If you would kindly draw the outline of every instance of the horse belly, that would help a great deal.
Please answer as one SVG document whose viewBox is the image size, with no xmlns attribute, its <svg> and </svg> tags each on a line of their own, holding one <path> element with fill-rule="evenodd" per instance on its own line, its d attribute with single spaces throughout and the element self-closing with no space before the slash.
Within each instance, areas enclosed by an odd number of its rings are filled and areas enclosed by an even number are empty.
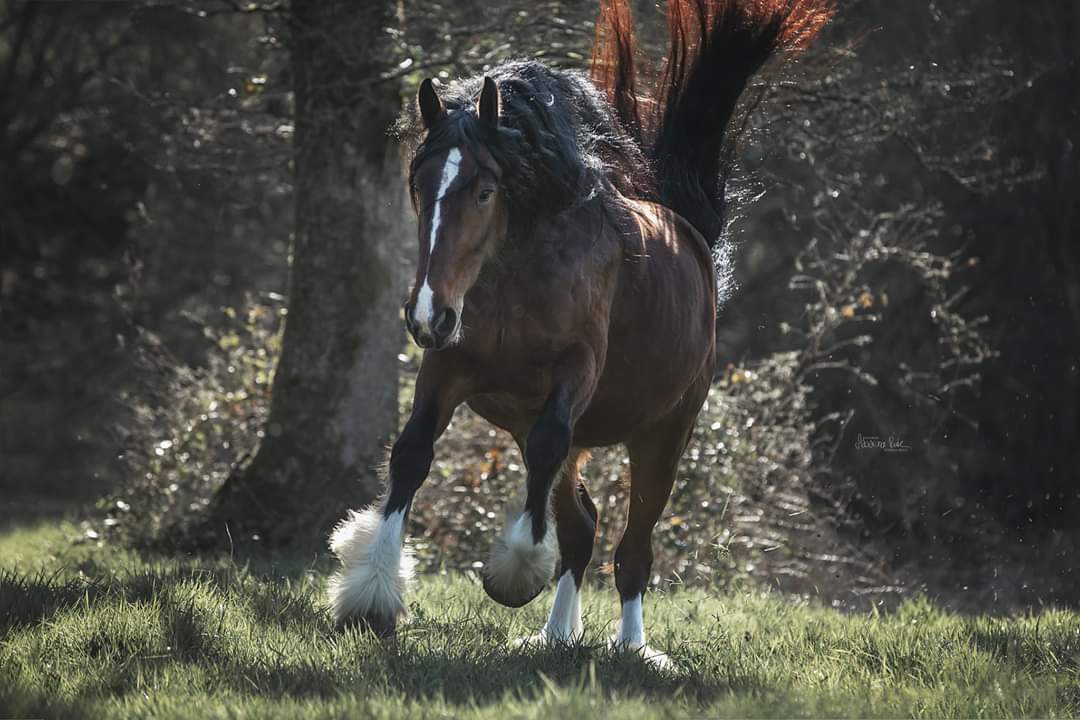
<svg viewBox="0 0 1080 720">
<path fill-rule="evenodd" d="M 473 411 L 493 425 L 508 432 L 517 438 L 525 437 L 542 409 L 545 398 L 528 399 L 516 394 L 488 393 L 473 396 L 466 403 Z"/>
</svg>

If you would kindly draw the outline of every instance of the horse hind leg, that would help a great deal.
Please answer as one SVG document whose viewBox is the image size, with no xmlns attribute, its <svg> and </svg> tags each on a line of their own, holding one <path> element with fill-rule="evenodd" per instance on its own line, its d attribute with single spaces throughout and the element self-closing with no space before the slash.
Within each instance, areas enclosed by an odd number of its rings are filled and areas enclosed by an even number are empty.
<svg viewBox="0 0 1080 720">
<path fill-rule="evenodd" d="M 554 492 L 553 503 L 560 558 L 559 578 L 548 621 L 538 634 L 520 639 L 518 643 L 542 644 L 553 642 L 577 642 L 582 638 L 583 630 L 581 618 L 581 590 L 585 571 L 592 557 L 598 517 L 597 511 L 581 478 L 580 471 L 588 455 L 584 450 L 574 449 L 562 467 Z"/>
<path fill-rule="evenodd" d="M 612 639 L 614 647 L 638 651 L 647 660 L 660 667 L 668 665 L 667 656 L 650 648 L 646 642 L 643 613 L 643 600 L 652 569 L 652 533 L 668 501 L 675 479 L 679 462 L 689 440 L 695 419 L 704 397 L 703 391 L 699 402 L 686 402 L 681 409 L 660 424 L 638 434 L 626 444 L 630 461 L 631 486 L 628 517 L 625 531 L 615 553 L 615 579 L 621 602 L 621 617 L 616 634 Z"/>
</svg>

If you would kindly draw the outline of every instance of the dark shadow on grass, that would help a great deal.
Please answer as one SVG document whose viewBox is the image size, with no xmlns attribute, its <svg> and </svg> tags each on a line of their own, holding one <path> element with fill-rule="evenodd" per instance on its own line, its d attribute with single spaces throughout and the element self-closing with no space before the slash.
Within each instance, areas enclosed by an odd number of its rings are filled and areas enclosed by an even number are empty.
<svg viewBox="0 0 1080 720">
<path fill-rule="evenodd" d="M 56 613 L 87 598 L 92 602 L 101 597 L 106 589 L 103 583 L 81 578 L 61 578 L 58 573 L 47 574 L 23 575 L 4 570 L 0 572 L 0 635 L 5 635 L 12 630 L 50 620 Z"/>
<path fill-rule="evenodd" d="M 225 595 L 235 594 L 248 602 L 258 621 L 276 624 L 283 628 L 328 624 L 327 616 L 318 610 L 311 597 L 313 590 L 289 588 L 283 583 L 280 575 L 260 576 L 234 568 L 172 565 L 137 570 L 121 577 L 96 578 L 63 576 L 60 571 L 25 575 L 0 569 L 0 636 L 16 629 L 49 621 L 57 614 L 82 603 L 95 604 L 112 599 L 121 599 L 131 603 L 148 602 L 161 597 L 163 590 L 185 583 L 203 584 Z"/>
<path fill-rule="evenodd" d="M 456 621 L 436 621 L 423 617 L 405 628 L 405 638 L 387 644 L 384 650 L 390 671 L 388 681 L 391 688 L 410 698 L 442 699 L 451 704 L 488 703 L 497 702 L 508 694 L 527 699 L 543 693 L 548 684 L 573 687 L 587 686 L 595 679 L 595 687 L 605 695 L 670 701 L 675 695 L 702 704 L 732 692 L 755 692 L 762 689 L 756 678 L 747 678 L 742 683 L 693 676 L 676 667 L 663 671 L 632 652 L 612 652 L 606 644 L 575 643 L 513 648 L 503 629 L 474 617 Z M 423 637 L 422 642 L 408 636 Z"/>
<path fill-rule="evenodd" d="M 46 695 L 20 685 L 0 683 L 0 709 L 4 717 L 21 718 L 77 718 L 85 715 L 86 710 L 76 702 L 62 700 L 51 694 Z"/>
<path fill-rule="evenodd" d="M 604 644 L 511 648 L 506 628 L 469 611 L 452 619 L 431 617 L 417 607 L 398 639 L 381 643 L 355 629 L 341 635 L 333 631 L 331 618 L 317 598 L 318 584 L 296 588 L 266 566 L 259 575 L 227 565 L 192 566 L 163 564 L 93 580 L 42 574 L 25 576 L 0 571 L 0 637 L 51 620 L 61 613 L 114 603 L 160 603 L 168 654 L 142 660 L 143 669 L 151 672 L 164 666 L 200 668 L 213 672 L 215 686 L 244 695 L 254 691 L 268 697 L 327 698 L 346 693 L 386 693 L 414 700 L 439 699 L 455 705 L 495 703 L 508 695 L 529 699 L 543 693 L 549 684 L 574 687 L 587 686 L 595 677 L 596 689 L 608 696 L 668 699 L 678 695 L 688 702 L 705 703 L 733 692 L 754 694 L 769 690 L 758 677 L 694 676 L 677 669 L 663 672 L 631 653 L 612 653 Z M 344 644 L 345 654 L 329 653 L 336 665 L 327 665 L 327 654 L 317 657 L 236 652 L 216 617 L 196 607 L 189 594 L 172 592 L 183 583 L 195 583 L 218 592 L 243 607 L 257 624 L 314 637 L 316 643 Z M 111 690 L 119 695 L 131 691 L 129 667 Z M 678 650 L 672 656 L 678 665 Z"/>
<path fill-rule="evenodd" d="M 656 670 L 640 659 L 624 654 L 613 654 L 605 648 L 578 645 L 527 650 L 496 650 L 480 655 L 465 650 L 461 652 L 397 653 L 390 657 L 391 674 L 390 682 L 394 688 L 409 697 L 440 698 L 452 704 L 485 703 L 496 702 L 508 694 L 528 699 L 542 693 L 549 682 L 563 686 L 580 686 L 589 682 L 589 666 L 594 666 L 597 687 L 607 694 L 670 698 L 684 688 L 686 680 Z"/>
<path fill-rule="evenodd" d="M 0 573 L 0 634 L 48 621 L 66 610 L 112 602 L 149 602 L 154 599 L 163 604 L 162 615 L 170 656 L 147 664 L 156 666 L 167 664 L 219 668 L 221 685 L 244 695 L 257 686 L 261 694 L 280 697 L 329 697 L 345 692 L 383 691 L 414 699 L 441 698 L 452 704 L 496 702 L 508 693 L 528 698 L 543 692 L 547 682 L 571 686 L 585 682 L 590 665 L 594 666 L 597 686 L 608 694 L 669 698 L 676 694 L 702 702 L 740 687 L 658 670 L 630 653 L 612 653 L 604 646 L 576 645 L 511 649 L 504 629 L 471 615 L 456 622 L 417 617 L 404 628 L 402 637 L 385 643 L 333 632 L 329 615 L 303 593 L 290 592 L 279 583 L 264 584 L 248 576 L 235 577 L 224 568 L 153 568 L 120 578 L 94 581 L 45 575 L 23 577 Z M 172 595 L 166 590 L 187 581 L 197 581 L 244 599 L 260 623 L 274 624 L 290 632 L 313 632 L 328 644 L 343 642 L 356 649 L 355 661 L 366 687 L 354 687 L 342 680 L 348 675 L 299 657 L 247 660 L 245 655 L 232 652 L 211 618 L 200 614 L 186 597 Z M 753 682 L 740 689 L 752 690 Z"/>
</svg>

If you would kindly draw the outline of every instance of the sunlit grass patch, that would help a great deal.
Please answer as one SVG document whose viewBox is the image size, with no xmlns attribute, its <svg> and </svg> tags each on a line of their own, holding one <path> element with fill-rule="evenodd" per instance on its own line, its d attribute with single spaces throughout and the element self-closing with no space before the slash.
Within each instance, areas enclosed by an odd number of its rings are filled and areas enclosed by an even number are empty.
<svg viewBox="0 0 1080 720">
<path fill-rule="evenodd" d="M 411 598 L 411 613 L 394 642 L 383 643 L 360 631 L 336 634 L 322 596 L 330 564 L 308 558 L 170 558 L 143 556 L 94 543 L 70 544 L 77 528 L 44 526 L 0 538 L 0 549 L 28 548 L 17 562 L 5 557 L 0 583 L 0 716 L 307 717 L 550 717 L 603 715 L 613 717 L 689 716 L 1058 717 L 1080 713 L 1080 616 L 1058 610 L 1014 619 L 959 616 L 942 611 L 926 600 L 910 601 L 893 614 L 849 615 L 754 591 L 714 597 L 697 590 L 650 594 L 645 608 L 651 643 L 672 655 L 674 671 L 658 672 L 631 655 L 611 653 L 606 646 L 619 607 L 612 587 L 587 587 L 584 600 L 586 640 L 578 646 L 512 650 L 512 638 L 534 632 L 544 620 L 551 591 L 520 611 L 509 610 L 487 600 L 475 577 L 458 573 L 422 576 Z"/>
</svg>

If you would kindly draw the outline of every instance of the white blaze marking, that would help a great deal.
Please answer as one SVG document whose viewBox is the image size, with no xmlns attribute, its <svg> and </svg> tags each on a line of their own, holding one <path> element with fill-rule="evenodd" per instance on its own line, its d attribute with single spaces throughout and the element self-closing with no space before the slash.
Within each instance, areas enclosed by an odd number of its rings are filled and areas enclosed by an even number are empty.
<svg viewBox="0 0 1080 720">
<path fill-rule="evenodd" d="M 566 642 L 579 639 L 582 634 L 582 627 L 580 594 L 574 580 L 572 572 L 568 570 L 560 578 L 549 617 L 542 634 L 545 639 Z"/>
<path fill-rule="evenodd" d="M 426 331 L 433 317 L 433 292 L 428 283 L 426 276 L 419 292 L 415 312 L 415 321 Z"/>
<path fill-rule="evenodd" d="M 645 647 L 645 637 L 643 623 L 642 596 L 638 595 L 622 604 L 621 618 L 616 642 L 634 649 Z"/>
<path fill-rule="evenodd" d="M 439 188 L 436 195 L 431 224 L 428 259 L 423 278 L 423 283 L 418 294 L 417 305 L 415 311 L 415 319 L 423 331 L 431 331 L 429 326 L 434 314 L 433 303 L 433 292 L 428 282 L 427 276 L 430 269 L 431 258 L 434 254 L 441 222 L 441 201 L 458 174 L 462 157 L 460 150 L 456 147 L 450 149 L 443 170 Z"/>
</svg>

